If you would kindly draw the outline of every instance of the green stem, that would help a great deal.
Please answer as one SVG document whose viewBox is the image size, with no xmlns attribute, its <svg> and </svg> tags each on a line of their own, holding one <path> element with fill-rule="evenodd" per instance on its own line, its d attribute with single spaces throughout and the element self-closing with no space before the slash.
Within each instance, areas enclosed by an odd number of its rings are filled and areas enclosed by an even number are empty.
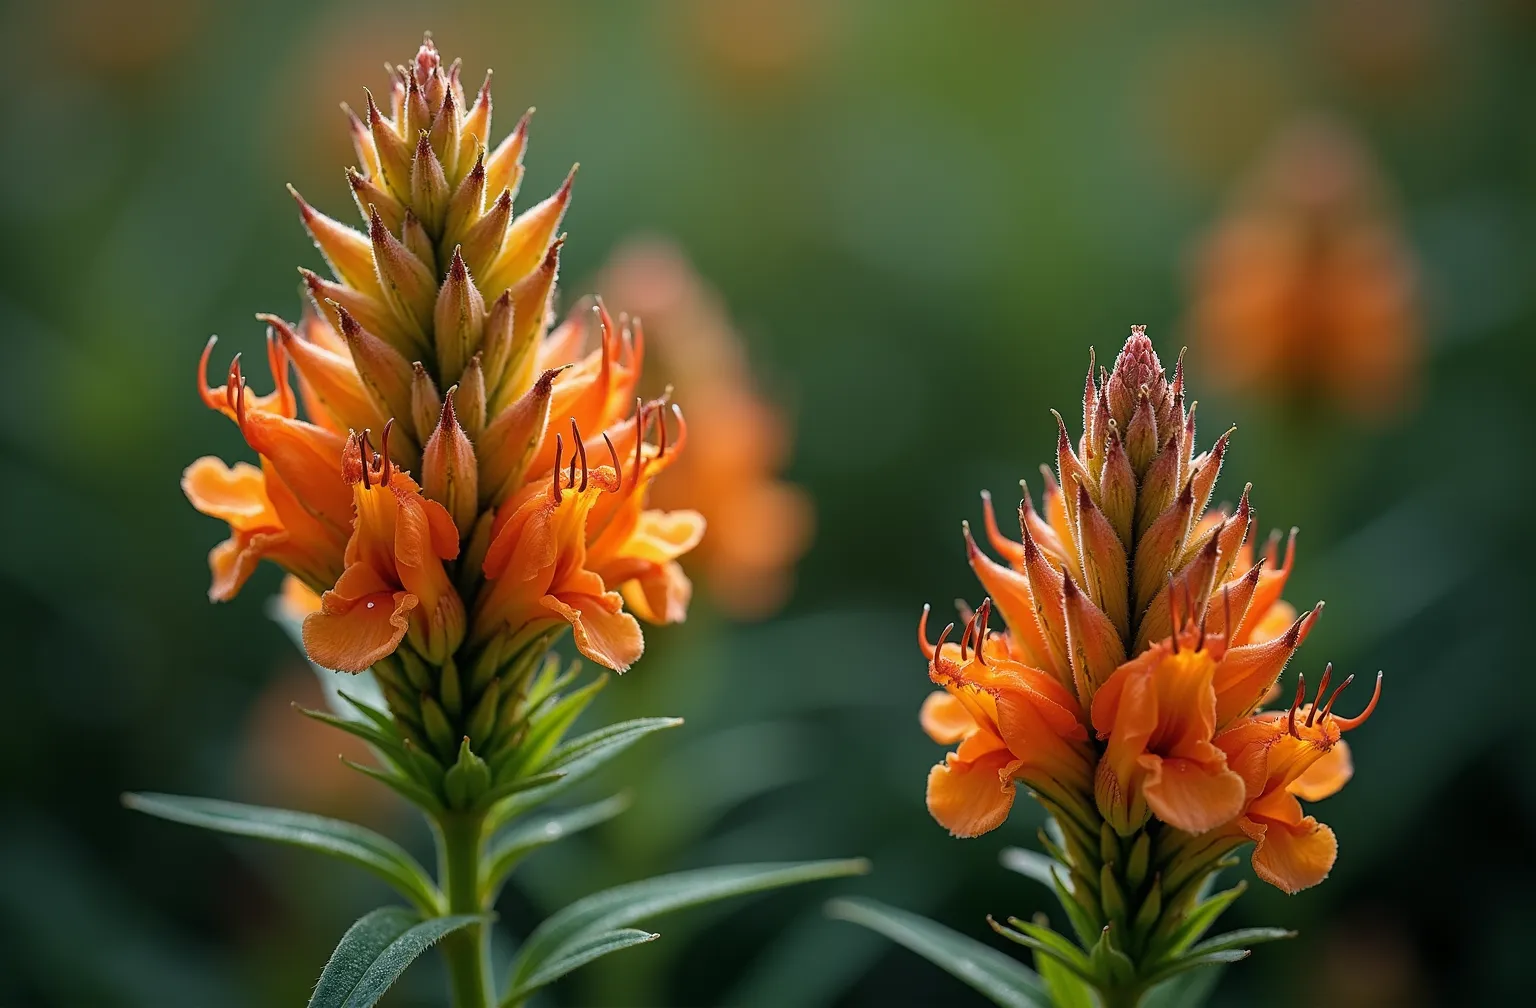
<svg viewBox="0 0 1536 1008">
<path fill-rule="evenodd" d="M 441 879 L 447 897 L 449 914 L 477 914 L 483 912 L 480 895 L 480 863 L 484 818 L 480 813 L 448 813 L 438 823 Z M 451 933 L 442 940 L 442 951 L 449 970 L 455 1008 L 488 1008 L 493 1002 L 488 965 L 488 926 L 476 923 Z"/>
</svg>

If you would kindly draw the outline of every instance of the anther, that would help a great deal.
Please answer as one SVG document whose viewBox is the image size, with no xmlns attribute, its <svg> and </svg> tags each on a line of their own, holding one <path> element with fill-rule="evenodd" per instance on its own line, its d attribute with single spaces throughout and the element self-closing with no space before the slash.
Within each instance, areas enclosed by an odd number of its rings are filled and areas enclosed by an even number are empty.
<svg viewBox="0 0 1536 1008">
<path fill-rule="evenodd" d="M 367 429 L 356 435 L 359 458 L 364 489 L 371 489 L 370 474 L 369 450 L 367 442 Z"/>
</svg>

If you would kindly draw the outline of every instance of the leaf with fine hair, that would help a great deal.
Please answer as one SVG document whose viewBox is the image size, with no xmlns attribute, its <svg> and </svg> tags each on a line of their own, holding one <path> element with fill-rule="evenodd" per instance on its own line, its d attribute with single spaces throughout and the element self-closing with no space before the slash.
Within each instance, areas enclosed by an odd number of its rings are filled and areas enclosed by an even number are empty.
<svg viewBox="0 0 1536 1008">
<path fill-rule="evenodd" d="M 428 875 L 409 853 L 389 839 L 356 824 L 300 812 L 202 798 L 151 793 L 128 793 L 121 798 L 126 807 L 168 820 L 230 834 L 263 839 L 325 853 L 368 869 L 392 885 L 426 915 L 438 913 L 443 899 Z"/>
<path fill-rule="evenodd" d="M 507 829 L 491 839 L 481 862 L 482 890 L 491 900 L 508 875 L 524 857 L 543 846 L 611 819 L 628 808 L 629 798 L 623 794 L 564 812 L 540 817 Z"/>
<path fill-rule="evenodd" d="M 559 956 L 546 962 L 520 986 L 524 992 L 534 991 L 592 961 L 610 953 L 652 941 L 661 936 L 656 933 L 630 928 L 622 928 L 596 934 L 564 948 Z"/>
<path fill-rule="evenodd" d="M 861 925 L 879 933 L 927 959 L 1004 1008 L 1051 1008 L 1050 996 L 1040 977 L 1026 966 L 1000 951 L 921 916 L 864 898 L 846 898 L 829 901 L 826 911 L 831 917 Z"/>
<path fill-rule="evenodd" d="M 515 794 L 493 806 L 487 817 L 486 830 L 491 831 L 542 804 L 593 773 L 602 766 L 625 751 L 638 740 L 654 732 L 683 724 L 679 718 L 652 717 L 636 719 L 606 726 L 561 744 L 550 755 L 542 769 L 549 771 L 558 770 L 564 775 L 553 782 Z"/>
<path fill-rule="evenodd" d="M 422 952 L 448 933 L 473 923 L 487 921 L 484 915 L 462 915 L 422 919 L 416 912 L 402 907 L 384 907 L 371 912 L 354 923 L 343 936 L 326 964 L 307 1008 L 372 1008 L 389 987 Z"/>
<path fill-rule="evenodd" d="M 509 988 L 502 1004 L 515 1005 L 535 990 L 589 960 L 573 961 L 572 957 L 605 934 L 674 910 L 727 898 L 800 883 L 867 873 L 868 862 L 860 859 L 778 864 L 748 864 L 684 871 L 629 884 L 592 894 L 567 906 L 540 924 L 520 949 L 511 966 Z M 554 963 L 573 963 L 556 972 Z"/>
</svg>

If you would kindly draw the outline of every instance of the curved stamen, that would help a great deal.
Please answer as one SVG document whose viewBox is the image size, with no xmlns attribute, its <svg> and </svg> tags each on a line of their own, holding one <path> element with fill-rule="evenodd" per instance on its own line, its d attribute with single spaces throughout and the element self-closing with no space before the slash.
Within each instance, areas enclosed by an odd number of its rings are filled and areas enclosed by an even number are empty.
<svg viewBox="0 0 1536 1008">
<path fill-rule="evenodd" d="M 927 642 L 927 622 L 932 607 L 928 604 L 924 604 L 918 627 L 918 639 L 920 650 L 930 662 L 936 653 L 936 647 Z"/>
<path fill-rule="evenodd" d="M 1296 726 L 1296 716 L 1300 705 L 1305 697 L 1306 689 L 1304 674 L 1298 672 L 1298 685 L 1296 694 L 1288 714 L 1288 733 L 1295 738 L 1300 739 Z"/>
<path fill-rule="evenodd" d="M 1339 696 L 1353 681 L 1355 677 L 1351 673 L 1334 691 L 1330 696 L 1327 702 L 1323 707 L 1319 716 L 1320 720 L 1324 720 L 1330 715 L 1332 706 Z M 1319 699 L 1321 696 L 1321 690 L 1319 690 Z"/>
<path fill-rule="evenodd" d="M 1332 662 L 1325 664 L 1325 669 L 1318 686 L 1314 700 L 1305 722 L 1306 727 L 1312 727 L 1321 707 L 1323 694 L 1327 691 L 1332 671 Z"/>
<path fill-rule="evenodd" d="M 955 628 L 955 623 L 949 623 L 943 630 L 934 646 L 934 660 L 936 661 L 938 657 L 941 653 L 942 649 L 948 638 Z"/>
<path fill-rule="evenodd" d="M 1357 727 L 1368 719 L 1374 711 L 1380 698 L 1383 676 L 1382 672 L 1378 672 L 1373 695 L 1366 708 L 1358 715 L 1352 718 L 1347 718 L 1335 716 L 1335 722 L 1342 731 L 1347 731 Z"/>
<path fill-rule="evenodd" d="M 1180 627 L 1179 616 L 1176 603 L 1176 595 L 1172 581 L 1172 574 L 1165 575 L 1165 589 L 1170 613 L 1171 637 L 1173 654 L 1179 653 L 1179 644 L 1178 640 Z"/>
<path fill-rule="evenodd" d="M 589 473 L 586 450 L 576 421 L 572 417 L 570 421 L 575 449 L 579 456 L 582 475 L 579 491 L 585 491 L 588 485 Z M 575 455 L 573 456 L 573 474 L 574 470 Z"/>
<path fill-rule="evenodd" d="M 389 438 L 395 421 L 392 417 L 386 423 L 382 431 L 380 452 L 381 458 L 380 475 L 379 480 L 381 486 L 388 485 L 392 473 L 392 469 L 389 454 Z"/>
<path fill-rule="evenodd" d="M 368 440 L 368 428 L 356 435 L 359 457 L 361 468 L 362 482 L 365 490 L 371 489 L 370 472 L 371 465 L 370 460 L 371 447 Z"/>
<path fill-rule="evenodd" d="M 613 467 L 614 468 L 618 484 L 622 487 L 623 479 L 623 472 L 620 463 L 619 457 L 614 445 L 606 431 L 601 435 L 609 451 Z"/>
<path fill-rule="evenodd" d="M 561 490 L 560 479 L 563 450 L 563 438 L 557 431 L 556 438 L 556 451 L 553 468 L 552 483 L 552 493 L 557 506 L 561 498 Z"/>
</svg>

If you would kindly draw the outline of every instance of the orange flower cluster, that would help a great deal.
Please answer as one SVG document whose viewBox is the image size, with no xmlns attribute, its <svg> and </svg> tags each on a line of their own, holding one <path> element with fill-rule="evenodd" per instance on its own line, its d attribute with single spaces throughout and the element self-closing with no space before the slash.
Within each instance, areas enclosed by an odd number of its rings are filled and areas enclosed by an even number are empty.
<svg viewBox="0 0 1536 1008">
<path fill-rule="evenodd" d="M 699 428 L 689 453 L 658 482 L 653 497 L 658 503 L 685 502 L 705 516 L 711 533 L 690 561 L 702 575 L 713 602 L 735 618 L 765 617 L 782 604 L 790 590 L 794 565 L 809 543 L 813 521 L 811 502 L 800 488 L 776 478 L 789 456 L 790 434 L 780 414 L 755 388 L 744 348 L 718 296 L 693 269 L 681 250 L 661 240 L 632 240 L 615 253 L 603 271 L 599 286 L 613 303 L 646 318 L 655 367 L 650 380 L 689 388 L 690 414 Z"/>
<path fill-rule="evenodd" d="M 1370 416 L 1390 412 L 1410 390 L 1417 368 L 1421 343 L 1417 273 L 1411 251 L 1384 194 L 1385 187 L 1361 142 L 1339 125 L 1309 120 L 1282 133 L 1203 244 L 1193 276 L 1192 335 L 1217 378 L 1234 389 L 1263 391 L 1283 397 L 1324 396 L 1354 413 Z"/>
<path fill-rule="evenodd" d="M 935 818 L 958 836 L 977 836 L 1004 821 L 1020 781 L 1056 813 L 1096 838 L 1105 822 L 1121 837 L 1133 837 L 1154 821 L 1183 835 L 1257 840 L 1254 863 L 1261 877 L 1292 893 L 1320 881 L 1332 866 L 1333 833 L 1302 813 L 1296 799 L 1316 800 L 1335 792 L 1349 777 L 1349 759 L 1340 735 L 1365 719 L 1333 715 L 1333 696 L 1303 707 L 1300 694 L 1288 713 L 1260 712 L 1322 608 L 1298 616 L 1280 597 L 1294 559 L 1294 532 L 1280 563 L 1278 534 L 1255 561 L 1248 487 L 1235 507 L 1210 507 L 1231 430 L 1204 452 L 1195 450 L 1195 405 L 1186 408 L 1182 360 L 1170 381 L 1142 327 L 1137 326 L 1110 370 L 1087 374 L 1083 403 L 1083 435 L 1074 442 L 1058 413 L 1057 472 L 1045 468 L 1043 514 L 1025 489 L 1019 511 L 1021 542 L 1001 534 L 988 495 L 983 495 L 986 532 L 1005 564 L 988 557 L 965 528 L 968 557 L 989 598 L 967 618 L 960 642 L 923 643 L 933 682 L 944 689 L 925 702 L 921 723 L 935 742 L 961 744 L 928 777 L 928 806 Z M 991 629 L 995 612 L 1007 629 Z"/>
<path fill-rule="evenodd" d="M 297 325 L 268 315 L 267 355 L 276 388 L 264 397 L 250 391 L 237 355 L 220 386 L 200 385 L 205 403 L 234 420 L 260 465 L 200 458 L 187 469 L 182 486 L 195 508 L 229 523 L 230 536 L 210 553 L 213 600 L 232 599 L 262 559 L 273 560 L 319 598 L 303 625 L 304 646 L 316 664 L 346 672 L 375 667 L 396 711 L 436 721 L 405 698 L 434 680 L 422 667 L 442 670 L 439 701 L 449 714 L 494 724 L 496 703 L 472 713 L 468 698 L 567 624 L 584 655 L 622 672 L 640 656 L 644 639 L 633 614 L 657 623 L 684 619 L 691 588 L 676 559 L 699 543 L 705 522 L 695 511 L 647 509 L 648 488 L 680 453 L 687 438 L 681 411 L 666 399 L 637 400 L 645 343 L 639 321 L 614 320 L 599 303 L 554 326 L 551 311 L 574 169 L 557 193 L 514 216 L 528 132 L 528 115 L 494 148 L 489 145 L 492 104 L 489 83 L 467 96 L 457 62 L 444 66 L 429 37 L 409 64 L 393 68 L 386 114 L 369 94 L 363 116 L 349 113 L 358 162 L 346 175 L 366 228 L 360 231 L 324 215 L 295 194 L 301 217 L 334 276 L 301 270 L 309 301 Z M 205 377 L 213 340 L 200 362 Z M 595 319 L 598 345 L 587 349 Z"/>
</svg>

